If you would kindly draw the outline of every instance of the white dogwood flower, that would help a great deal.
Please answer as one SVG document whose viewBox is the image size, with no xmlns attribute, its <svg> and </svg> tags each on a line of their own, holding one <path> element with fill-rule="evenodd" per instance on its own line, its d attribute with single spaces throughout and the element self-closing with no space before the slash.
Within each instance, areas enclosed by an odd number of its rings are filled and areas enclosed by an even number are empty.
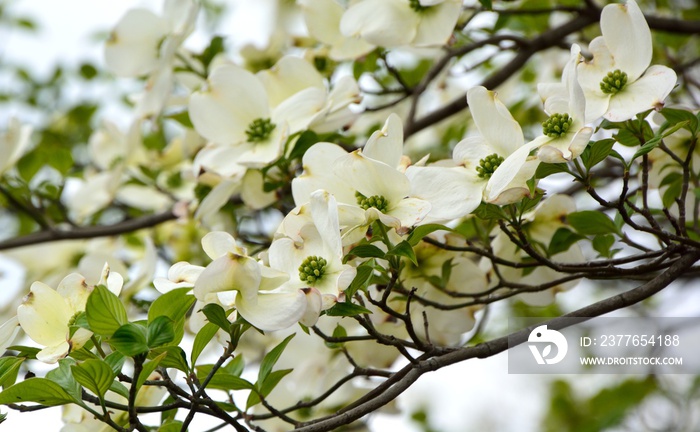
<svg viewBox="0 0 700 432">
<path fill-rule="evenodd" d="M 430 217 L 438 219 L 449 220 L 467 215 L 477 208 L 482 201 L 501 205 L 516 202 L 529 194 L 529 188 L 526 183 L 534 174 L 539 161 L 529 153 L 537 146 L 532 143 L 525 144 L 521 128 L 495 93 L 479 86 L 470 89 L 467 94 L 467 98 L 474 122 L 479 134 L 463 139 L 454 149 L 452 166 L 408 167 L 407 174 L 411 180 L 413 194 L 419 197 L 430 201 L 433 207 Z"/>
<path fill-rule="evenodd" d="M 11 168 L 24 153 L 27 149 L 30 142 L 30 136 L 32 131 L 32 127 L 28 125 L 23 125 L 15 118 L 11 118 L 6 131 L 0 135 L 0 154 L 4 155 L 0 161 L 0 175 Z"/>
<path fill-rule="evenodd" d="M 592 128 L 585 126 L 586 120 L 586 99 L 577 78 L 577 67 L 580 57 L 580 47 L 574 43 L 571 48 L 571 53 L 569 61 L 563 70 L 562 83 L 558 84 L 542 84 L 537 87 L 544 102 L 544 110 L 550 116 L 542 125 L 544 134 L 532 141 L 538 149 L 537 157 L 542 161 L 549 163 L 557 163 L 569 161 L 578 157 L 586 147 L 593 132 Z"/>
<path fill-rule="evenodd" d="M 340 29 L 343 35 L 350 37 L 361 37 L 372 45 L 387 47 L 394 47 L 407 45 L 418 46 L 429 46 L 445 44 L 451 35 L 461 12 L 462 2 L 458 0 L 364 0 L 353 4 L 344 14 L 340 22 Z"/>
<path fill-rule="evenodd" d="M 602 116 L 611 121 L 626 121 L 638 113 L 661 105 L 676 84 L 677 77 L 675 72 L 666 66 L 656 65 L 650 66 L 652 55 L 652 42 L 651 33 L 643 14 L 634 0 L 629 0 L 624 4 L 609 4 L 602 9 L 600 25 L 602 36 L 596 38 L 589 44 L 589 49 L 593 56 L 593 61 L 581 63 L 578 67 L 579 81 L 586 95 L 586 117 L 591 120 Z"/>
<path fill-rule="evenodd" d="M 76 315 L 84 310 L 89 296 L 94 287 L 87 284 L 84 277 L 77 273 L 72 273 L 64 278 L 59 284 L 56 290 L 39 281 L 33 283 L 30 288 L 30 293 L 25 297 L 23 303 L 17 308 L 17 317 L 20 325 L 24 331 L 32 340 L 46 347 L 37 353 L 37 359 L 46 363 L 54 363 L 63 358 L 71 351 L 82 347 L 92 337 L 92 332 L 83 328 L 78 328 L 71 337 L 70 326 Z M 123 284 L 123 278 L 117 273 L 109 271 L 109 266 L 105 265 L 100 283 L 104 285 L 117 296 L 120 292 Z"/>
<path fill-rule="evenodd" d="M 342 34 L 340 30 L 340 24 L 344 11 L 343 7 L 334 0 L 301 0 L 299 2 L 307 28 L 311 36 L 323 43 L 330 46 L 329 58 L 336 60 L 341 60 L 354 59 L 370 52 L 375 47 L 359 37 L 348 37 Z"/>
<path fill-rule="evenodd" d="M 241 248 L 230 234 L 223 232 L 211 232 L 202 239 L 202 246 L 206 254 L 213 260 L 199 275 L 194 283 L 194 296 L 201 302 L 222 304 L 228 307 L 234 306 L 240 315 L 259 329 L 267 331 L 281 330 L 294 324 L 302 318 L 306 310 L 307 303 L 305 293 L 298 289 L 278 289 L 288 278 L 286 274 L 264 266 L 247 255 L 245 249 Z"/>
</svg>

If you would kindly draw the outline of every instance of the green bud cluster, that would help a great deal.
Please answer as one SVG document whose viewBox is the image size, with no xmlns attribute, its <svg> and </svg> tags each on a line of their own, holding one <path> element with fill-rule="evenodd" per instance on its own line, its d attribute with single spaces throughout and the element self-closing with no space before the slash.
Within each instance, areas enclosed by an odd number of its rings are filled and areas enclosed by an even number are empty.
<svg viewBox="0 0 700 432">
<path fill-rule="evenodd" d="M 412 9 L 416 12 L 421 12 L 428 8 L 428 7 L 421 5 L 420 0 L 408 0 L 411 8 Z"/>
<path fill-rule="evenodd" d="M 479 177 L 483 179 L 490 179 L 491 176 L 504 160 L 504 158 L 495 153 L 492 154 L 487 156 L 479 161 L 479 166 L 475 168 Z"/>
<path fill-rule="evenodd" d="M 545 121 L 542 124 L 544 134 L 552 138 L 558 138 L 566 134 L 572 124 L 573 120 L 567 113 L 562 114 L 556 113 L 552 115 Z"/>
<path fill-rule="evenodd" d="M 308 256 L 302 263 L 299 268 L 299 276 L 300 280 L 309 284 L 312 285 L 323 276 L 328 262 L 323 258 L 316 256 Z"/>
<path fill-rule="evenodd" d="M 628 77 L 626 73 L 618 69 L 608 73 L 603 79 L 600 84 L 600 87 L 603 93 L 608 94 L 615 94 L 622 90 L 628 81 Z"/>
<path fill-rule="evenodd" d="M 255 120 L 250 124 L 245 132 L 247 136 L 249 142 L 255 143 L 264 141 L 269 138 L 269 137 L 275 128 L 277 126 L 271 122 L 271 119 L 266 119 L 260 118 Z"/>
<path fill-rule="evenodd" d="M 359 192 L 355 193 L 358 205 L 363 209 L 366 210 L 373 207 L 381 212 L 385 212 L 388 207 L 388 201 L 384 197 L 380 195 L 376 195 L 368 197 L 365 196 Z"/>
</svg>

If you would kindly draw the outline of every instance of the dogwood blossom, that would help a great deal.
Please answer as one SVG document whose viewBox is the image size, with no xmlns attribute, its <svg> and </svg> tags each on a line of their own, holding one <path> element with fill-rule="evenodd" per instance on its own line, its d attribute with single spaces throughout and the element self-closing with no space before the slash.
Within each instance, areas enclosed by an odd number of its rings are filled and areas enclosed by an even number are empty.
<svg viewBox="0 0 700 432">
<path fill-rule="evenodd" d="M 15 118 L 11 118 L 6 131 L 0 135 L 0 154 L 4 155 L 0 163 L 0 175 L 11 168 L 24 153 L 30 143 L 30 137 L 32 130 L 31 126 L 27 125 L 23 125 Z"/>
<path fill-rule="evenodd" d="M 220 303 L 227 307 L 235 307 L 238 313 L 255 326 L 262 330 L 271 331 L 287 328 L 301 319 L 306 310 L 307 301 L 304 292 L 298 289 L 278 289 L 288 278 L 287 274 L 262 265 L 247 255 L 245 249 L 241 248 L 230 234 L 223 232 L 211 232 L 202 239 L 202 246 L 206 254 L 213 260 L 199 275 L 194 283 L 193 292 L 198 301 L 205 303 Z"/>
<path fill-rule="evenodd" d="M 592 119 L 602 116 L 611 121 L 626 121 L 638 113 L 661 105 L 676 84 L 677 77 L 675 72 L 666 66 L 658 65 L 650 66 L 652 55 L 652 40 L 650 31 L 643 14 L 634 0 L 629 0 L 624 4 L 609 4 L 603 8 L 600 24 L 602 35 L 592 40 L 589 49 L 593 56 L 592 61 L 581 63 L 578 67 L 579 82 L 583 88 L 586 99 L 586 117 Z"/>
<path fill-rule="evenodd" d="M 17 317 L 20 325 L 24 331 L 31 339 L 45 347 L 35 355 L 38 360 L 47 363 L 55 363 L 61 358 L 65 357 L 70 351 L 81 348 L 92 336 L 92 332 L 83 328 L 79 328 L 71 335 L 70 325 L 77 314 L 84 311 L 88 298 L 94 287 L 87 285 L 84 277 L 77 273 L 72 273 L 64 278 L 55 290 L 43 283 L 38 281 L 32 284 L 29 293 L 17 310 Z M 120 274 L 109 271 L 109 266 L 105 265 L 100 283 L 106 286 L 109 290 L 118 295 L 122 289 L 123 279 Z"/>
<path fill-rule="evenodd" d="M 533 141 L 533 145 L 538 148 L 537 156 L 541 161 L 549 163 L 558 163 L 572 160 L 579 156 L 586 147 L 593 132 L 592 128 L 585 126 L 586 120 L 586 99 L 577 78 L 577 66 L 580 60 L 580 47 L 574 43 L 571 48 L 571 53 L 569 61 L 564 69 L 561 84 L 539 85 L 538 89 L 544 101 L 544 110 L 550 116 L 542 125 L 544 134 Z"/>
<path fill-rule="evenodd" d="M 285 273 L 289 276 L 289 281 L 285 284 L 288 289 L 309 288 L 310 298 L 316 297 L 305 321 L 313 324 L 319 315 L 313 316 L 313 312 L 320 313 L 321 310 L 331 307 L 344 290 L 349 286 L 356 274 L 356 269 L 350 265 L 343 263 L 343 252 L 340 234 L 337 203 L 334 196 L 322 189 L 311 194 L 309 205 L 312 223 L 301 226 L 298 233 L 298 240 L 288 237 L 277 238 L 271 245 L 268 254 L 270 267 Z"/>
<path fill-rule="evenodd" d="M 386 47 L 394 47 L 407 45 L 420 46 L 442 45 L 449 39 L 460 15 L 462 4 L 461 0 L 364 0 L 354 4 L 344 13 L 340 22 L 340 30 L 342 34 L 349 37 L 360 36 L 371 44 Z"/>
<path fill-rule="evenodd" d="M 406 171 L 412 186 L 412 193 L 431 202 L 432 208 L 431 217 L 441 220 L 450 220 L 464 216 L 472 212 L 483 201 L 500 205 L 519 201 L 531 191 L 526 183 L 534 174 L 539 161 L 529 153 L 538 145 L 534 143 L 525 144 L 521 128 L 494 92 L 489 91 L 483 87 L 474 87 L 468 91 L 467 98 L 474 122 L 479 134 L 467 138 L 458 143 L 453 152 L 453 161 L 447 163 L 423 167 L 409 167 Z"/>
<path fill-rule="evenodd" d="M 374 49 L 374 46 L 359 37 L 347 37 L 340 32 L 340 24 L 344 10 L 342 6 L 334 0 L 302 0 L 299 2 L 302 10 L 305 23 L 310 34 L 319 41 L 330 46 L 329 58 L 336 60 L 340 60 L 353 59 L 363 55 Z"/>
</svg>

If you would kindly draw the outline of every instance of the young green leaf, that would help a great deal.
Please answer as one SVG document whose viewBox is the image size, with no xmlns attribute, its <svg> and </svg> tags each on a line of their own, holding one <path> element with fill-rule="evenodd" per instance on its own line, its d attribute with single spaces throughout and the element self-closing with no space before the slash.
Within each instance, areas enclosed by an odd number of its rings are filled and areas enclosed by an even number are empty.
<svg viewBox="0 0 700 432">
<path fill-rule="evenodd" d="M 147 330 L 143 325 L 132 323 L 127 323 L 117 329 L 109 340 L 108 342 L 118 351 L 127 356 L 132 357 L 147 352 L 149 348 L 147 341 Z"/>
<path fill-rule="evenodd" d="M 231 325 L 227 317 L 225 310 L 220 305 L 213 303 L 209 303 L 202 308 L 202 311 L 209 321 L 211 323 L 215 324 L 228 333 L 230 331 Z"/>
<path fill-rule="evenodd" d="M 591 235 L 615 233 L 618 230 L 613 221 L 605 213 L 590 210 L 586 211 L 581 211 L 569 214 L 567 217 L 568 222 L 577 232 L 583 235 Z"/>
<path fill-rule="evenodd" d="M 147 343 L 148 347 L 153 348 L 169 343 L 175 338 L 174 321 L 168 316 L 161 315 L 157 317 L 147 325 Z"/>
<path fill-rule="evenodd" d="M 392 248 L 386 255 L 389 256 L 397 256 L 404 257 L 411 261 L 415 266 L 418 266 L 417 259 L 414 251 L 412 246 L 408 241 L 404 240 Z"/>
<path fill-rule="evenodd" d="M 141 373 L 139 375 L 135 385 L 140 388 L 143 384 L 155 370 L 161 362 L 168 354 L 167 352 L 163 352 L 151 360 L 144 363 L 142 369 Z"/>
<path fill-rule="evenodd" d="M 71 372 L 76 381 L 102 399 L 114 380 L 115 375 L 111 367 L 105 362 L 101 360 L 87 360 L 81 363 L 71 366 Z"/>
<path fill-rule="evenodd" d="M 259 372 L 258 377 L 258 383 L 264 382 L 265 380 L 280 357 L 287 345 L 296 334 L 291 334 L 269 352 L 266 354 L 261 363 Z"/>
<path fill-rule="evenodd" d="M 119 327 L 128 322 L 128 318 L 124 306 L 117 296 L 102 285 L 98 285 L 89 296 L 85 310 L 90 328 L 95 334 L 108 337 L 112 335 Z"/>
<path fill-rule="evenodd" d="M 344 302 L 340 302 L 325 311 L 327 316 L 342 316 L 340 317 L 349 316 L 355 316 L 361 314 L 369 314 L 372 312 L 367 309 L 359 305 L 351 303 Z"/>
<path fill-rule="evenodd" d="M 74 398 L 69 394 L 58 384 L 46 378 L 30 378 L 14 385 L 6 389 L 0 393 L 0 404 L 8 404 L 26 402 L 35 402 L 45 406 L 56 406 L 76 402 Z"/>
<path fill-rule="evenodd" d="M 192 365 L 195 365 L 198 358 L 203 350 L 206 346 L 216 334 L 220 327 L 210 322 L 204 325 L 199 331 L 195 337 L 193 344 L 191 355 Z"/>
</svg>

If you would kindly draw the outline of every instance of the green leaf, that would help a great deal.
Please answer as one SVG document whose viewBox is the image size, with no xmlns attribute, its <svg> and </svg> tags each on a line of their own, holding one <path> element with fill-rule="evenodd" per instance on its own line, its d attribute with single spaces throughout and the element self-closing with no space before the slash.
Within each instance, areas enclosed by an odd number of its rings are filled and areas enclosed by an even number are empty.
<svg viewBox="0 0 700 432">
<path fill-rule="evenodd" d="M 87 360 L 81 363 L 71 366 L 71 372 L 76 381 L 102 399 L 111 386 L 112 382 L 114 381 L 115 375 L 111 367 L 105 362 L 101 360 Z"/>
<path fill-rule="evenodd" d="M 111 292 L 104 286 L 98 285 L 89 296 L 85 310 L 90 329 L 97 335 L 109 337 L 119 328 L 129 321 L 123 304 L 116 295 Z"/>
<path fill-rule="evenodd" d="M 673 126 L 674 127 L 669 128 L 658 134 L 648 141 L 636 151 L 632 158 L 632 161 L 638 157 L 650 152 L 659 145 L 664 138 L 674 133 L 688 124 L 688 121 L 684 121 Z"/>
<path fill-rule="evenodd" d="M 384 258 L 385 252 L 376 246 L 371 244 L 363 244 L 355 247 L 346 255 L 346 260 L 353 256 L 364 258 Z"/>
<path fill-rule="evenodd" d="M 344 302 L 340 302 L 325 311 L 327 316 L 355 316 L 361 314 L 371 314 L 372 312 L 365 308 L 359 305 L 351 303 Z"/>
<path fill-rule="evenodd" d="M 41 350 L 40 348 L 24 346 L 25 345 L 13 345 L 8 347 L 7 346 L 8 351 L 17 351 L 17 357 L 22 357 L 28 359 L 36 360 L 36 354 Z"/>
<path fill-rule="evenodd" d="M 418 264 L 416 256 L 412 246 L 406 239 L 392 248 L 386 255 L 389 256 L 398 256 L 408 258 L 416 267 Z"/>
<path fill-rule="evenodd" d="M 206 346 L 216 334 L 220 327 L 215 324 L 211 323 L 207 323 L 201 328 L 195 337 L 193 344 L 191 355 L 192 365 L 195 365 L 198 358 L 203 350 Z"/>
<path fill-rule="evenodd" d="M 620 129 L 617 134 L 613 135 L 614 139 L 621 144 L 628 147 L 635 147 L 641 144 L 639 137 L 629 130 L 630 129 Z"/>
<path fill-rule="evenodd" d="M 126 358 L 122 353 L 118 352 L 112 352 L 103 359 L 111 368 L 115 375 L 120 373 L 125 362 Z"/>
<path fill-rule="evenodd" d="M 254 384 L 244 379 L 239 377 L 240 373 L 236 365 L 230 366 L 233 361 L 226 366 L 218 369 L 207 385 L 207 388 L 230 391 L 231 390 L 251 390 L 255 388 Z M 209 365 L 201 365 L 196 368 L 198 380 L 203 381 L 209 375 L 214 365 L 207 364 Z M 241 356 L 237 356 L 235 359 L 242 358 Z M 240 360 L 235 363 L 241 364 Z"/>
<path fill-rule="evenodd" d="M 169 343 L 175 338 L 174 326 L 174 321 L 168 316 L 161 315 L 156 318 L 147 324 L 147 343 L 148 347 L 153 348 Z"/>
<path fill-rule="evenodd" d="M 281 380 L 284 377 L 293 371 L 293 369 L 285 369 L 271 372 L 257 391 L 251 391 L 247 400 L 246 405 L 247 409 L 259 403 L 260 403 L 260 396 L 267 397 Z"/>
<path fill-rule="evenodd" d="M 7 404 L 25 402 L 35 402 L 47 406 L 57 406 L 75 402 L 74 398 L 69 394 L 58 384 L 46 378 L 30 378 L 14 385 L 6 389 L 0 393 L 0 404 Z"/>
<path fill-rule="evenodd" d="M 149 348 L 147 341 L 147 330 L 143 325 L 132 323 L 127 323 L 117 329 L 109 340 L 108 342 L 118 351 L 127 356 L 132 357 L 147 352 Z"/>
<path fill-rule="evenodd" d="M 345 328 L 340 324 L 336 324 L 336 326 L 332 334 L 332 337 L 337 338 L 343 338 L 347 337 L 347 332 Z M 325 342 L 325 344 L 328 348 L 335 349 L 341 348 L 345 344 L 341 342 Z"/>
<path fill-rule="evenodd" d="M 24 362 L 24 358 L 10 357 L 2 357 L 0 360 L 0 386 L 4 387 L 8 387 L 15 383 L 21 364 Z"/>
<path fill-rule="evenodd" d="M 319 142 L 320 140 L 318 136 L 315 132 L 311 131 L 305 131 L 300 135 L 295 144 L 291 152 L 290 151 L 289 159 L 301 159 L 308 149 L 313 145 Z"/>
<path fill-rule="evenodd" d="M 185 127 L 191 129 L 195 129 L 192 123 L 187 110 L 184 110 L 179 112 L 170 114 L 165 116 L 166 119 L 171 119 L 175 121 Z"/>
<path fill-rule="evenodd" d="M 280 357 L 287 345 L 296 334 L 292 334 L 287 337 L 274 348 L 266 354 L 261 363 L 259 372 L 258 377 L 258 382 L 264 382 L 270 373 L 272 369 Z"/>
<path fill-rule="evenodd" d="M 586 238 L 582 236 L 573 232 L 567 228 L 562 227 L 557 230 L 552 237 L 552 238 L 548 247 L 548 254 L 550 257 L 559 253 L 567 251 L 570 247 L 572 245 L 578 241 Z"/>
<path fill-rule="evenodd" d="M 227 317 L 225 310 L 219 305 L 214 303 L 210 303 L 205 305 L 202 309 L 202 311 L 209 321 L 211 323 L 215 324 L 228 333 L 230 331 L 231 325 Z"/>
<path fill-rule="evenodd" d="M 183 422 L 178 420 L 170 419 L 161 424 L 161 425 L 157 430 L 157 432 L 179 432 L 182 430 Z"/>
<path fill-rule="evenodd" d="M 166 351 L 151 360 L 144 363 L 142 370 L 140 374 L 136 383 L 137 388 L 140 388 L 143 384 L 149 377 L 153 373 L 160 363 L 168 354 Z"/>
<path fill-rule="evenodd" d="M 664 192 L 662 196 L 662 203 L 665 208 L 669 208 L 676 203 L 676 199 L 680 198 L 682 192 L 683 184 L 683 180 L 682 176 L 677 176 L 668 184 L 668 188 Z"/>
<path fill-rule="evenodd" d="M 215 57 L 216 55 L 225 51 L 224 41 L 223 37 L 219 36 L 214 36 L 210 42 L 209 46 L 204 49 L 202 53 L 195 56 L 202 64 L 205 68 L 209 68 L 208 67 Z"/>
<path fill-rule="evenodd" d="M 567 217 L 568 222 L 577 232 L 583 235 L 591 235 L 615 233 L 618 230 L 611 218 L 604 213 L 596 211 L 589 210 L 587 211 L 582 211 L 569 214 Z"/>
<path fill-rule="evenodd" d="M 610 153 L 615 142 L 615 139 L 603 139 L 592 144 L 587 147 L 591 151 L 587 153 L 587 157 L 584 161 L 584 166 L 589 170 L 596 165 L 607 158 Z"/>
<path fill-rule="evenodd" d="M 111 391 L 127 399 L 129 398 L 129 389 L 124 385 L 118 381 L 114 380 L 110 386 L 110 391 Z"/>
<path fill-rule="evenodd" d="M 427 224 L 416 227 L 412 230 L 408 237 L 407 241 L 411 246 L 415 246 L 426 236 L 436 231 L 444 230 L 447 231 L 452 231 L 452 229 L 443 225 L 439 224 Z"/>
<path fill-rule="evenodd" d="M 535 178 L 542 179 L 554 174 L 561 173 L 568 173 L 569 171 L 568 167 L 566 163 L 540 163 L 537 168 L 535 175 Z"/>
<path fill-rule="evenodd" d="M 506 219 L 506 216 L 501 207 L 496 205 L 482 202 L 474 211 L 473 214 L 479 218 L 484 220 L 499 219 Z"/>
<path fill-rule="evenodd" d="M 492 0 L 479 0 L 479 2 L 482 6 L 483 8 L 487 10 L 491 10 L 492 8 Z"/>
<path fill-rule="evenodd" d="M 698 128 L 698 118 L 692 113 L 688 111 L 679 109 L 669 108 L 663 108 L 659 113 L 668 121 L 670 125 L 675 125 L 679 123 L 687 122 L 686 125 L 687 129 L 693 134 L 697 132 Z"/>
<path fill-rule="evenodd" d="M 356 275 L 350 285 L 345 291 L 346 297 L 351 299 L 357 291 L 360 290 L 365 291 L 368 287 L 374 273 L 375 264 L 374 260 L 368 260 L 357 267 L 356 271 Z"/>
<path fill-rule="evenodd" d="M 607 235 L 599 235 L 595 236 L 592 242 L 593 247 L 602 257 L 609 258 L 613 256 L 614 251 L 611 249 L 615 241 L 615 237 L 609 234 Z"/>
<path fill-rule="evenodd" d="M 168 368 L 174 368 L 186 373 L 190 372 L 190 368 L 187 362 L 186 354 L 183 349 L 178 346 L 166 346 L 152 349 L 149 353 L 149 358 L 154 358 L 165 352 L 168 355 L 161 360 L 161 366 Z"/>
<path fill-rule="evenodd" d="M 68 358 L 59 360 L 57 368 L 50 371 L 46 374 L 46 378 L 57 384 L 70 395 L 73 397 L 74 401 L 78 402 L 82 401 L 82 387 L 75 379 L 72 374 L 71 367 L 76 364 L 75 360 Z"/>
<path fill-rule="evenodd" d="M 173 339 L 168 344 L 177 346 L 184 336 L 184 327 L 187 313 L 195 302 L 196 300 L 194 296 L 190 294 L 191 288 L 179 288 L 171 291 L 158 297 L 150 306 L 148 316 L 149 322 L 154 320 L 157 316 L 167 316 L 173 321 L 174 335 Z"/>
</svg>

